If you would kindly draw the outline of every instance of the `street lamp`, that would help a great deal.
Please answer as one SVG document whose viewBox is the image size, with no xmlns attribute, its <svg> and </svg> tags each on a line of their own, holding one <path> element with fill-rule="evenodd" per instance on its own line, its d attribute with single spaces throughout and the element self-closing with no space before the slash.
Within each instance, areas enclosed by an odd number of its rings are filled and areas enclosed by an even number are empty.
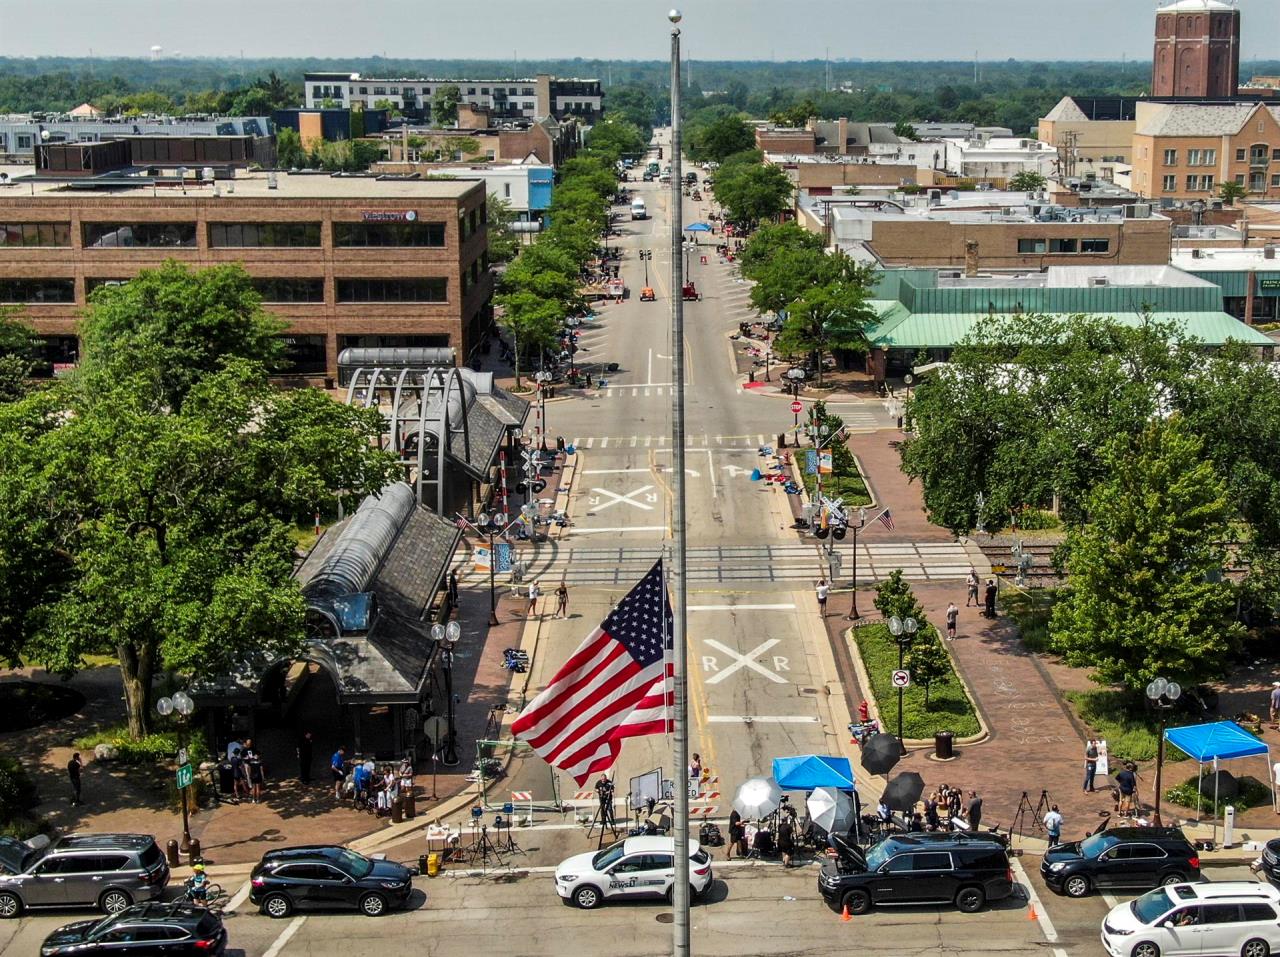
<svg viewBox="0 0 1280 957">
<path fill-rule="evenodd" d="M 186 719 L 193 713 L 195 705 L 191 697 L 185 691 L 178 691 L 171 697 L 163 696 L 156 703 L 156 710 L 164 718 L 176 712 L 179 716 L 178 727 L 179 746 L 178 763 L 180 768 L 189 762 L 186 747 Z M 180 849 L 183 854 L 190 850 L 191 842 L 189 827 L 188 786 L 178 788 L 181 800 L 183 827 L 183 834 Z"/>
<path fill-rule="evenodd" d="M 898 670 L 903 670 L 905 649 L 912 641 L 918 630 L 918 622 L 912 617 L 908 617 L 904 620 L 895 615 L 889 619 L 888 627 L 898 645 Z M 900 685 L 897 690 L 898 706 L 898 729 L 897 734 L 901 750 L 905 753 L 903 726 L 903 700 L 904 688 Z"/>
<path fill-rule="evenodd" d="M 489 556 L 490 609 L 489 626 L 495 626 L 499 624 L 498 618 L 496 614 L 496 580 L 495 573 L 497 560 L 495 550 L 495 537 L 506 523 L 508 516 L 504 513 L 490 513 L 481 511 L 476 517 L 476 527 L 488 538 Z"/>
<path fill-rule="evenodd" d="M 644 264 L 645 274 L 644 287 L 648 289 L 650 285 L 649 276 L 649 263 L 652 258 L 652 250 L 639 250 L 639 257 Z"/>
<path fill-rule="evenodd" d="M 851 609 L 845 620 L 858 620 L 861 616 L 857 608 L 857 567 L 858 557 L 857 552 L 858 532 L 867 524 L 867 512 L 865 508 L 859 508 L 857 524 L 851 522 L 847 524 L 847 529 L 853 532 L 852 553 L 851 594 Z"/>
<path fill-rule="evenodd" d="M 1168 711 L 1174 707 L 1182 689 L 1178 683 L 1159 677 L 1148 684 L 1145 691 L 1148 700 L 1159 716 L 1158 748 L 1155 778 L 1154 824 L 1161 827 L 1161 781 L 1164 752 L 1164 735 Z"/>
<path fill-rule="evenodd" d="M 456 744 L 455 712 L 452 674 L 454 659 L 454 649 L 461 637 L 460 625 L 455 619 L 445 624 L 435 623 L 431 629 L 431 637 L 441 646 L 441 660 L 445 682 L 447 734 L 441 751 L 441 762 L 448 767 L 456 766 L 459 762 Z"/>
</svg>

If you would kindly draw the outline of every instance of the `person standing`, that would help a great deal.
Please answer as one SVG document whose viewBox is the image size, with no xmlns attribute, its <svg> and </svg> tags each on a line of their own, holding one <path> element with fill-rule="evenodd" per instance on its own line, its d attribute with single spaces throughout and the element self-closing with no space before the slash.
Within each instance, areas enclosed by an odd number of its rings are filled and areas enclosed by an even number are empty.
<svg viewBox="0 0 1280 957">
<path fill-rule="evenodd" d="M 795 848 L 795 842 L 794 827 L 790 815 L 783 814 L 778 826 L 777 846 L 782 858 L 783 866 L 787 868 L 791 867 Z"/>
<path fill-rule="evenodd" d="M 244 764 L 244 751 L 242 747 L 238 747 L 231 756 L 230 763 L 232 783 L 232 799 L 234 803 L 239 803 L 242 793 L 247 792 Z"/>
<path fill-rule="evenodd" d="M 454 608 L 457 608 L 459 603 L 459 585 L 456 570 L 451 570 L 449 576 L 447 593 L 450 605 Z"/>
<path fill-rule="evenodd" d="M 297 750 L 297 754 L 299 765 L 299 783 L 305 786 L 310 785 L 312 778 L 313 738 L 312 732 L 306 730 L 299 739 Z"/>
<path fill-rule="evenodd" d="M 958 615 L 958 608 L 954 602 L 950 602 L 946 612 L 946 622 L 947 636 L 948 640 L 955 640 L 957 631 Z"/>
<path fill-rule="evenodd" d="M 985 607 L 984 614 L 986 618 L 993 619 L 996 617 L 996 609 L 997 587 L 994 578 L 987 579 L 985 590 Z"/>
<path fill-rule="evenodd" d="M 1085 768 L 1083 784 L 1083 792 L 1092 793 L 1095 789 L 1094 784 L 1097 768 L 1099 750 L 1096 739 L 1090 738 L 1086 744 L 1085 755 Z"/>
<path fill-rule="evenodd" d="M 71 806 L 77 806 L 81 804 L 81 783 L 83 764 L 80 753 L 76 752 L 72 756 L 67 765 L 67 771 L 72 793 Z"/>
<path fill-rule="evenodd" d="M 830 589 L 824 577 L 816 584 L 815 589 L 816 596 L 820 607 L 820 613 L 822 617 L 826 617 L 826 607 Z"/>
<path fill-rule="evenodd" d="M 1136 775 L 1133 769 L 1134 765 L 1130 762 L 1125 764 L 1124 768 L 1114 776 L 1119 793 L 1118 812 L 1123 815 L 1131 815 L 1134 810 L 1134 795 L 1136 791 Z"/>
<path fill-rule="evenodd" d="M 726 859 L 732 859 L 736 849 L 741 857 L 745 857 L 747 852 L 745 846 L 745 830 L 740 813 L 735 808 L 730 814 L 728 826 L 728 842 L 726 854 Z"/>
<path fill-rule="evenodd" d="M 1050 847 L 1056 846 L 1061 843 L 1061 832 L 1063 824 L 1063 818 L 1058 807 L 1055 803 L 1044 817 L 1043 822 L 1047 832 L 1048 840 Z"/>
<path fill-rule="evenodd" d="M 1274 681 L 1270 698 L 1270 723 L 1274 729 L 1280 721 L 1280 681 Z"/>
<path fill-rule="evenodd" d="M 332 755 L 330 764 L 334 787 L 334 798 L 340 800 L 342 796 L 342 791 L 346 775 L 345 750 L 342 746 Z"/>
<path fill-rule="evenodd" d="M 556 591 L 557 605 L 556 618 L 567 618 L 567 614 L 568 592 L 566 583 L 563 580 L 559 585 Z"/>
<path fill-rule="evenodd" d="M 979 829 L 982 815 L 982 800 L 973 789 L 968 792 L 969 800 L 967 804 L 967 821 L 971 830 L 975 832 Z"/>
<path fill-rule="evenodd" d="M 527 590 L 528 604 L 527 617 L 531 618 L 535 616 L 537 611 L 537 604 L 540 594 L 540 590 L 537 581 L 535 580 L 529 583 Z"/>
<path fill-rule="evenodd" d="M 967 581 L 967 592 L 966 607 L 972 606 L 980 606 L 979 593 L 980 579 L 975 567 L 971 566 L 968 572 Z"/>
<path fill-rule="evenodd" d="M 925 809 L 925 822 L 929 831 L 936 831 L 940 829 L 939 806 L 939 793 L 935 790 L 929 796 L 924 805 Z"/>
</svg>

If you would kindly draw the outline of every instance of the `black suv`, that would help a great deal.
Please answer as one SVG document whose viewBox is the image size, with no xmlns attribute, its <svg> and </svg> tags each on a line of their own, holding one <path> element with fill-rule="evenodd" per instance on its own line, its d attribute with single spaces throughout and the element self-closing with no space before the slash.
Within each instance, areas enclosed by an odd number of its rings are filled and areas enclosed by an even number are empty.
<svg viewBox="0 0 1280 957">
<path fill-rule="evenodd" d="M 41 848 L 9 838 L 0 838 L 0 918 L 15 918 L 26 908 L 95 906 L 107 914 L 116 914 L 136 902 L 161 898 L 169 878 L 169 869 L 163 854 L 150 834 L 69 834 Z"/>
<path fill-rule="evenodd" d="M 1041 874 L 1048 888 L 1072 897 L 1081 897 L 1093 890 L 1126 889 L 1142 889 L 1200 880 L 1200 864 L 1198 853 L 1177 827 L 1125 827 L 1106 830 L 1077 842 L 1070 842 L 1051 847 L 1042 858 Z"/>
<path fill-rule="evenodd" d="M 854 845 L 838 842 L 837 860 L 822 865 L 817 888 L 830 906 L 847 907 L 851 914 L 863 914 L 873 906 L 934 903 L 952 903 L 963 912 L 972 913 L 982 909 L 987 902 L 1008 897 L 1013 891 L 1013 877 L 1004 840 L 993 834 L 953 832 L 892 835 L 863 852 Z"/>
<path fill-rule="evenodd" d="M 156 955 L 220 955 L 225 951 L 227 935 L 220 916 L 210 910 L 178 902 L 170 903 L 151 902 L 135 905 L 109 917 L 76 922 L 56 930 L 46 938 L 41 949 L 41 957 L 107 954 L 137 957 Z"/>
<path fill-rule="evenodd" d="M 269 916 L 279 919 L 288 916 L 296 906 L 355 906 L 368 916 L 380 916 L 390 907 L 402 907 L 411 893 L 413 871 L 399 863 L 368 858 L 341 846 L 301 846 L 267 852 L 251 874 L 250 900 Z"/>
</svg>

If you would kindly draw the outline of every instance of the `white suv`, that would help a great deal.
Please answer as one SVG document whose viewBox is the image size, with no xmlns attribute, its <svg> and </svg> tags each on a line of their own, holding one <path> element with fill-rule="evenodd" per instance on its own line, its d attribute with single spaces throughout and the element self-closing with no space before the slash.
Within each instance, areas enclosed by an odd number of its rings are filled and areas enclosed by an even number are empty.
<svg viewBox="0 0 1280 957">
<path fill-rule="evenodd" d="M 555 884 L 558 895 L 584 909 L 594 908 L 606 899 L 623 898 L 664 897 L 670 900 L 674 881 L 674 838 L 659 836 L 641 836 L 624 839 L 598 852 L 580 854 L 565 860 L 556 869 Z M 701 895 L 713 880 L 710 856 L 694 841 L 690 841 L 690 885 L 694 895 Z"/>
<path fill-rule="evenodd" d="M 1239 955 L 1243 957 L 1265 957 L 1280 947 L 1280 889 L 1263 883 L 1244 881 L 1215 882 L 1162 886 L 1133 901 L 1115 906 L 1103 921 L 1101 939 L 1107 953 L 1115 957 L 1176 957 L 1180 955 Z"/>
</svg>

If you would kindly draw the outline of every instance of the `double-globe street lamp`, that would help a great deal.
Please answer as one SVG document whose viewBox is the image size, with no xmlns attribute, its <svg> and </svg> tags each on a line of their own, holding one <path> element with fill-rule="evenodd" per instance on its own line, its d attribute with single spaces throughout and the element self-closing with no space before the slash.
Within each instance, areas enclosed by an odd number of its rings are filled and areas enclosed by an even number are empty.
<svg viewBox="0 0 1280 957">
<path fill-rule="evenodd" d="M 908 617 L 904 620 L 895 615 L 890 617 L 888 624 L 889 629 L 898 645 L 898 670 L 902 671 L 904 667 L 905 648 L 912 642 L 919 627 L 918 622 L 912 617 Z M 901 750 L 905 753 L 903 726 L 903 702 L 904 688 L 902 684 L 898 684 L 897 691 L 897 708 L 898 712 L 897 733 Z"/>
<path fill-rule="evenodd" d="M 486 535 L 488 540 L 490 601 L 490 610 L 489 623 L 491 627 L 499 624 L 496 612 L 496 570 L 497 558 L 495 548 L 495 537 L 503 532 L 508 516 L 503 512 L 486 512 L 482 511 L 476 517 L 475 525 L 482 534 Z"/>
<path fill-rule="evenodd" d="M 156 703 L 156 710 L 163 717 L 168 717 L 176 712 L 179 717 L 178 724 L 178 764 L 181 768 L 189 762 L 186 745 L 186 719 L 193 713 L 195 705 L 191 697 L 185 691 L 178 691 L 174 695 L 161 697 Z M 183 834 L 180 849 L 182 853 L 187 853 L 191 845 L 191 838 L 189 830 L 188 786 L 178 788 L 181 800 L 183 827 Z"/>
<path fill-rule="evenodd" d="M 858 556 L 857 551 L 858 533 L 867 523 L 867 512 L 865 508 L 860 508 L 857 523 L 848 522 L 846 528 L 853 533 L 852 552 L 851 595 L 851 609 L 845 620 L 851 621 L 861 619 L 857 606 L 857 568 Z"/>
<path fill-rule="evenodd" d="M 1162 826 L 1160 809 L 1161 805 L 1161 782 L 1164 753 L 1164 736 L 1168 711 L 1175 706 L 1182 690 L 1179 684 L 1158 676 L 1145 689 L 1146 697 L 1159 716 L 1158 746 L 1155 776 L 1154 825 Z"/>
<path fill-rule="evenodd" d="M 454 650 L 461 637 L 461 627 L 455 619 L 445 624 L 435 623 L 431 629 L 431 638 L 439 644 L 445 686 L 447 731 L 443 742 L 433 742 L 433 753 L 439 750 L 441 763 L 450 768 L 460 763 L 456 745 L 455 702 L 453 687 L 453 679 Z"/>
</svg>

